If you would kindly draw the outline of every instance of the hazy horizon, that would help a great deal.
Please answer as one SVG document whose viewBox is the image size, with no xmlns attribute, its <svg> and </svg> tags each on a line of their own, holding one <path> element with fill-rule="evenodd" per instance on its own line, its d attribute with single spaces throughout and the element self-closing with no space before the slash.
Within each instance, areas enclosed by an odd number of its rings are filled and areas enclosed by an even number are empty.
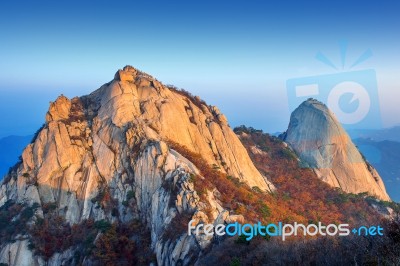
<svg viewBox="0 0 400 266">
<path fill-rule="evenodd" d="M 144 71 L 166 84 L 172 84 L 204 99 L 207 103 L 218 106 L 227 117 L 232 127 L 243 124 L 272 133 L 286 129 L 290 116 L 286 83 L 289 79 L 371 69 L 375 71 L 379 99 L 372 99 L 380 104 L 380 114 L 385 128 L 400 124 L 399 109 L 400 88 L 397 77 L 400 72 L 400 41 L 396 27 L 400 21 L 400 4 L 396 2 L 356 4 L 342 1 L 333 3 L 300 3 L 293 1 L 266 3 L 259 1 L 248 4 L 242 2 L 216 3 L 190 3 L 179 1 L 171 3 L 128 3 L 110 4 L 103 2 L 92 4 L 79 2 L 79 7 L 66 3 L 44 1 L 39 3 L 0 3 L 0 28 L 2 32 L 0 55 L 0 111 L 3 115 L 3 122 L 0 126 L 0 136 L 32 134 L 43 124 L 49 101 L 53 101 L 61 94 L 71 97 L 88 94 L 112 79 L 116 70 L 128 64 Z M 338 69 L 315 59 L 318 53 L 324 54 Z M 372 56 L 352 67 L 353 63 L 366 51 L 372 51 Z M 340 45 L 343 40 L 348 43 L 344 55 Z"/>
</svg>

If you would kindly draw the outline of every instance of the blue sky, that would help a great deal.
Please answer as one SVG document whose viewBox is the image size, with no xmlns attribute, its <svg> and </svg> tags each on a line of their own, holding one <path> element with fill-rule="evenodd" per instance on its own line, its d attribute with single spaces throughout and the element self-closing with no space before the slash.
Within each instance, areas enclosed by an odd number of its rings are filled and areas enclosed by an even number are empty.
<svg viewBox="0 0 400 266">
<path fill-rule="evenodd" d="M 337 65 L 341 65 L 339 43 L 342 39 L 348 42 L 345 66 L 350 66 L 366 49 L 371 49 L 373 56 L 352 70 L 372 69 L 376 70 L 383 127 L 400 124 L 400 83 L 398 79 L 400 72 L 400 37 L 398 29 L 400 22 L 400 5 L 398 1 L 371 2 L 345 1 L 319 1 L 303 3 L 296 1 L 167 1 L 160 2 L 106 1 L 1 1 L 0 6 L 0 112 L 2 119 L 0 126 L 0 136 L 32 134 L 43 123 L 48 104 L 62 93 L 70 97 L 87 94 L 111 80 L 117 69 L 129 64 L 151 74 L 163 82 L 184 88 L 201 97 L 211 104 L 218 105 L 227 116 L 232 126 L 246 124 L 272 132 L 285 130 L 289 120 L 290 111 L 286 89 L 286 80 L 293 78 L 338 73 L 349 68 L 335 70 L 315 59 L 317 53 L 322 52 Z"/>
</svg>

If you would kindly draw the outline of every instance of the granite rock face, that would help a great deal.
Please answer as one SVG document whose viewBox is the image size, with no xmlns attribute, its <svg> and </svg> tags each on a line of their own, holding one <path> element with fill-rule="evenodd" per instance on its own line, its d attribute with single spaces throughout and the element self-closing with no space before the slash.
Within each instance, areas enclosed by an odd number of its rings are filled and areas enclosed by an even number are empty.
<svg viewBox="0 0 400 266">
<path fill-rule="evenodd" d="M 302 161 L 315 170 L 318 177 L 332 186 L 341 188 L 344 192 L 356 193 L 369 192 L 367 193 L 383 200 L 390 200 L 381 178 L 377 172 L 362 156 L 346 132 L 330 110 L 322 103 L 314 99 L 310 99 L 302 103 L 292 114 L 288 129 L 283 136 L 284 141 L 288 143 L 293 150 L 298 154 Z"/>
<path fill-rule="evenodd" d="M 226 117 L 215 107 L 208 106 L 199 99 L 164 86 L 154 78 L 129 66 L 116 73 L 114 79 L 89 95 L 72 99 L 62 96 L 52 103 L 46 116 L 46 122 L 34 141 L 24 149 L 21 163 L 0 184 L 0 207 L 10 200 L 31 205 L 55 204 L 57 213 L 62 216 L 72 225 L 87 219 L 127 222 L 137 218 L 146 225 L 151 233 L 152 246 L 159 265 L 175 265 L 178 261 L 187 264 L 194 262 L 201 250 L 209 245 L 211 239 L 201 235 L 196 237 L 183 234 L 172 240 L 163 239 L 162 234 L 177 214 L 190 213 L 197 222 L 216 223 L 244 220 L 240 216 L 228 214 L 210 192 L 208 199 L 210 217 L 205 214 L 205 203 L 201 201 L 189 179 L 191 175 L 200 173 L 195 165 L 170 147 L 168 143 L 175 142 L 200 155 L 207 163 L 216 167 L 221 171 L 238 178 L 252 187 L 256 186 L 265 191 L 274 191 L 274 187 L 255 167 L 241 142 L 229 126 Z M 0 262 L 16 265 L 44 265 L 44 261 L 29 250 L 26 240 L 0 246 Z M 106 189 L 116 205 L 119 216 L 112 215 L 111 211 L 99 207 L 95 199 Z M 47 263 L 51 265 L 61 265 L 74 253 L 70 250 L 60 254 L 55 254 Z M 133 195 L 128 208 L 126 201 L 128 194 Z M 36 215 L 44 215 L 40 207 Z"/>
</svg>

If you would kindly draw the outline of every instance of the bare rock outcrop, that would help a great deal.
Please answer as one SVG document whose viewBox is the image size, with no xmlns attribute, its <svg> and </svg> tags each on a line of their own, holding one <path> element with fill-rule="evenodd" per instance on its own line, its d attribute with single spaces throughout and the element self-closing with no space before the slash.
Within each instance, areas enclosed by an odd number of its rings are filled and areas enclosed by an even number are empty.
<svg viewBox="0 0 400 266">
<path fill-rule="evenodd" d="M 46 122 L 55 121 L 64 119 L 68 119 L 70 111 L 71 106 L 71 102 L 68 98 L 64 96 L 59 96 L 55 102 L 51 102 L 50 105 L 48 113 L 46 115 Z"/>
<path fill-rule="evenodd" d="M 371 195 L 383 200 L 390 200 L 381 178 L 374 168 L 365 160 L 339 122 L 323 103 L 313 99 L 309 99 L 303 103 L 292 113 L 288 129 L 284 135 L 284 141 L 288 143 L 305 163 L 310 167 L 314 169 L 317 175 L 324 181 L 332 186 L 341 188 L 344 192 L 357 193 L 367 192 Z"/>
</svg>

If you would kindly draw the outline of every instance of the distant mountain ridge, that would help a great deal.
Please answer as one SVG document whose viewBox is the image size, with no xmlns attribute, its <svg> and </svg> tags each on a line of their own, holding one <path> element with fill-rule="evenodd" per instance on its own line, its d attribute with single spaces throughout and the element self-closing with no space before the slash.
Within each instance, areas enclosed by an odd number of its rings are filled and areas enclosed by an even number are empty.
<svg viewBox="0 0 400 266">
<path fill-rule="evenodd" d="M 367 139 L 371 139 L 375 141 L 381 141 L 388 140 L 393 141 L 400 142 L 400 126 L 395 126 L 393 127 L 381 129 L 353 129 L 348 131 L 348 132 L 352 139 L 361 139 L 359 138 Z"/>
<path fill-rule="evenodd" d="M 400 202 L 400 142 L 392 141 L 388 140 L 380 141 L 375 141 L 371 139 L 356 139 L 352 141 L 356 144 L 358 148 L 366 158 L 378 171 L 383 180 L 386 185 L 387 192 L 394 201 Z"/>
<path fill-rule="evenodd" d="M 10 167 L 12 167 L 18 160 L 18 158 L 21 154 L 24 148 L 29 144 L 32 139 L 33 135 L 27 136 L 11 136 L 5 137 L 0 139 L 0 180 L 6 175 Z"/>
</svg>

